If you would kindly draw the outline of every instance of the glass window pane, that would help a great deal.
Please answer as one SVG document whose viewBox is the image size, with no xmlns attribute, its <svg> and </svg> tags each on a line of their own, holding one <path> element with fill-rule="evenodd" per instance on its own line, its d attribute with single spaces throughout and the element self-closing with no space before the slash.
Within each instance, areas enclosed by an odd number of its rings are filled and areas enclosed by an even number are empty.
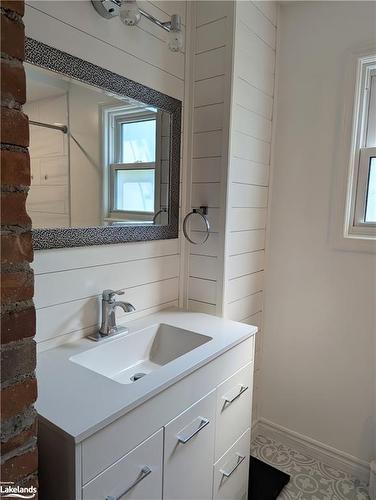
<svg viewBox="0 0 376 500">
<path fill-rule="evenodd" d="M 376 222 L 376 157 L 372 157 L 370 160 L 370 165 L 368 187 L 367 194 L 366 209 L 365 222 Z"/>
<path fill-rule="evenodd" d="M 115 208 L 117 210 L 144 212 L 154 212 L 155 173 L 154 169 L 126 169 L 122 170 L 116 170 Z"/>
<path fill-rule="evenodd" d="M 156 136 L 156 119 L 142 121 L 122 123 L 121 127 L 122 153 L 122 163 L 149 162 L 155 162 Z"/>
<path fill-rule="evenodd" d="M 366 131 L 367 129 L 366 140 L 366 147 L 376 147 L 376 75 L 371 77 L 370 88 L 368 116 L 367 120 L 367 124 Z"/>
</svg>

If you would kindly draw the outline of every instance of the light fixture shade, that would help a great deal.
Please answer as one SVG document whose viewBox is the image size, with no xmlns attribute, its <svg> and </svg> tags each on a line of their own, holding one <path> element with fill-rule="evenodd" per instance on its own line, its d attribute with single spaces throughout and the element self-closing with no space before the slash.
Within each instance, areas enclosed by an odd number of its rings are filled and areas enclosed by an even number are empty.
<svg viewBox="0 0 376 500">
<path fill-rule="evenodd" d="M 92 4 L 99 15 L 106 19 L 110 19 L 119 15 L 119 8 L 120 8 L 119 4 L 111 0 L 91 0 Z"/>
<path fill-rule="evenodd" d="M 172 31 L 172 29 L 169 33 L 168 38 L 169 38 L 168 45 L 169 49 L 173 52 L 179 52 L 182 50 L 183 46 L 183 39 L 182 32 L 180 31 Z"/>
<path fill-rule="evenodd" d="M 123 0 L 120 6 L 119 15 L 120 18 L 123 23 L 129 26 L 133 26 L 138 24 L 141 18 L 141 15 L 139 9 L 135 0 Z"/>
<path fill-rule="evenodd" d="M 181 16 L 176 14 L 174 14 L 171 16 L 170 27 L 171 25 L 170 29 L 173 31 L 181 31 Z"/>
</svg>

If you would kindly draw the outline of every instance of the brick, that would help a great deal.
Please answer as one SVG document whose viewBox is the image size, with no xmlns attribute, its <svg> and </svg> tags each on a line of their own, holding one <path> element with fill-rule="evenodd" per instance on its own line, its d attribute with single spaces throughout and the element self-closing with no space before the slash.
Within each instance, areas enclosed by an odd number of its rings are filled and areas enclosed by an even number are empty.
<svg viewBox="0 0 376 500">
<path fill-rule="evenodd" d="M 14 20 L 10 19 L 5 15 L 1 13 L 1 51 L 9 56 L 13 57 L 20 60 L 24 60 L 25 51 L 24 46 L 24 25 Z"/>
<path fill-rule="evenodd" d="M 0 443 L 0 453 L 3 457 L 7 452 L 8 453 L 22 446 L 23 446 L 36 436 L 37 432 L 37 425 L 35 421 L 31 426 L 25 429 L 17 435 L 12 437 L 6 441 Z"/>
<path fill-rule="evenodd" d="M 20 233 L 5 233 L 1 234 L 1 263 L 4 265 L 17 264 L 25 262 L 32 262 L 33 258 L 33 253 L 32 236 L 30 231 Z"/>
<path fill-rule="evenodd" d="M 28 117 L 20 111 L 16 109 L 12 109 L 2 106 L 1 111 L 1 141 L 2 143 L 26 147 L 29 145 L 29 130 Z"/>
<path fill-rule="evenodd" d="M 30 231 L 22 233 L 2 234 L 1 237 L 1 263 L 9 265 L 10 264 L 16 264 L 24 262 L 32 262 L 33 258 L 32 236 Z"/>
<path fill-rule="evenodd" d="M 23 479 L 17 483 L 16 484 L 23 487 L 29 487 L 33 486 L 37 491 L 39 486 L 38 477 L 36 473 Z M 33 500 L 38 500 L 38 490 L 33 498 Z"/>
<path fill-rule="evenodd" d="M 15 64 L 4 59 L 1 63 L 1 97 L 2 101 L 7 102 L 7 105 L 13 105 L 15 102 L 23 105 L 26 101 L 26 81 L 25 72 L 23 66 Z"/>
<path fill-rule="evenodd" d="M 29 378 L 35 369 L 36 361 L 35 343 L 31 338 L 35 333 L 35 310 L 33 305 L 21 310 L 24 301 L 31 301 L 34 290 L 33 272 L 24 264 L 33 260 L 32 240 L 30 231 L 22 231 L 30 228 L 31 221 L 26 211 L 26 194 L 22 188 L 30 186 L 30 161 L 28 152 L 1 149 L 1 185 L 3 189 L 1 196 L 2 226 L 9 226 L 16 226 L 11 233 L 7 227 L 1 235 L 1 249 L 2 279 L 1 302 L 7 306 L 7 312 L 1 316 L 1 379 L 5 386 L 1 392 L 1 453 L 4 461 L 1 467 L 1 481 L 11 481 L 24 486 L 33 485 L 37 486 L 37 476 L 38 460 L 35 444 L 36 436 L 36 413 L 32 406 L 37 396 L 37 387 L 35 378 Z M 1 144 L 26 148 L 29 144 L 29 126 L 27 116 L 18 109 L 26 101 L 26 85 L 24 68 L 20 63 L 24 58 L 24 35 L 25 29 L 21 19 L 24 14 L 24 0 L 1 0 L 0 5 L 4 9 L 1 13 L 1 51 L 6 57 L 1 60 Z M 16 301 L 22 303 L 13 305 Z"/>
<path fill-rule="evenodd" d="M 2 225 L 11 225 L 24 226 L 28 227 L 31 223 L 31 220 L 26 211 L 26 193 L 20 192 L 11 192 L 7 193 L 1 193 L 1 221 Z"/>
<path fill-rule="evenodd" d="M 22 455 L 11 458 L 5 462 L 1 466 L 1 477 L 3 482 L 18 482 L 22 479 L 36 471 L 38 466 L 38 457 L 36 448 Z"/>
<path fill-rule="evenodd" d="M 36 378 L 31 379 L 27 379 L 22 382 L 5 388 L 1 390 L 1 421 L 5 420 L 21 412 L 35 402 L 37 395 L 37 389 Z"/>
<path fill-rule="evenodd" d="M 5 344 L 34 336 L 36 331 L 36 315 L 34 306 L 30 308 L 5 314 L 1 318 L 1 344 Z"/>
<path fill-rule="evenodd" d="M 36 353 L 34 340 L 33 342 L 28 340 L 15 346 L 15 347 L 5 350 L 3 349 L 1 353 L 1 380 L 4 382 L 18 376 L 30 373 L 34 371 L 36 364 Z"/>
<path fill-rule="evenodd" d="M 0 441 L 4 443 L 10 438 L 12 438 L 30 427 L 34 424 L 37 418 L 37 413 L 34 407 L 27 408 L 22 414 L 18 414 L 5 421 L 1 422 L 0 435 Z"/>
<path fill-rule="evenodd" d="M 10 10 L 16 13 L 22 17 L 24 14 L 25 7 L 24 6 L 24 1 L 22 0 L 1 0 L 0 2 L 0 6 L 5 9 Z"/>
<path fill-rule="evenodd" d="M 25 151 L 26 152 L 15 151 L 2 149 L 0 152 L 1 174 L 1 185 L 18 186 L 30 186 L 30 160 L 29 153 Z"/>
<path fill-rule="evenodd" d="M 11 304 L 16 302 L 20 302 L 32 299 L 34 291 L 34 279 L 32 270 L 28 270 L 26 271 L 10 271 L 1 273 L 1 304 Z"/>
</svg>

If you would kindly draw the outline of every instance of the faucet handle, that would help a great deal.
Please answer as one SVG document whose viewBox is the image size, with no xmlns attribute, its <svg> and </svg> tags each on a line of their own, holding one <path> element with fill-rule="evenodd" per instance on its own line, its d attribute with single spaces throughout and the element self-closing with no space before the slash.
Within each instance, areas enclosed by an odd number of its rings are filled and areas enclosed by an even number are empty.
<svg viewBox="0 0 376 500">
<path fill-rule="evenodd" d="M 105 289 L 107 290 L 103 290 L 102 295 L 102 300 L 107 301 L 112 301 L 113 297 L 116 295 L 123 295 L 125 292 L 121 290 L 116 291 L 109 289 Z"/>
</svg>

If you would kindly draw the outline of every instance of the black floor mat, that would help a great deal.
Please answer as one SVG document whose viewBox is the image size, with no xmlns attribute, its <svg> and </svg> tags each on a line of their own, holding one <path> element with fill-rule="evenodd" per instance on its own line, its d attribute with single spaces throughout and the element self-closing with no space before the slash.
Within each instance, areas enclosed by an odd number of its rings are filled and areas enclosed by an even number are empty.
<svg viewBox="0 0 376 500">
<path fill-rule="evenodd" d="M 284 487 L 290 480 L 290 476 L 259 460 L 251 456 L 250 459 L 250 468 L 249 485 L 248 500 L 275 500 Z"/>
</svg>

